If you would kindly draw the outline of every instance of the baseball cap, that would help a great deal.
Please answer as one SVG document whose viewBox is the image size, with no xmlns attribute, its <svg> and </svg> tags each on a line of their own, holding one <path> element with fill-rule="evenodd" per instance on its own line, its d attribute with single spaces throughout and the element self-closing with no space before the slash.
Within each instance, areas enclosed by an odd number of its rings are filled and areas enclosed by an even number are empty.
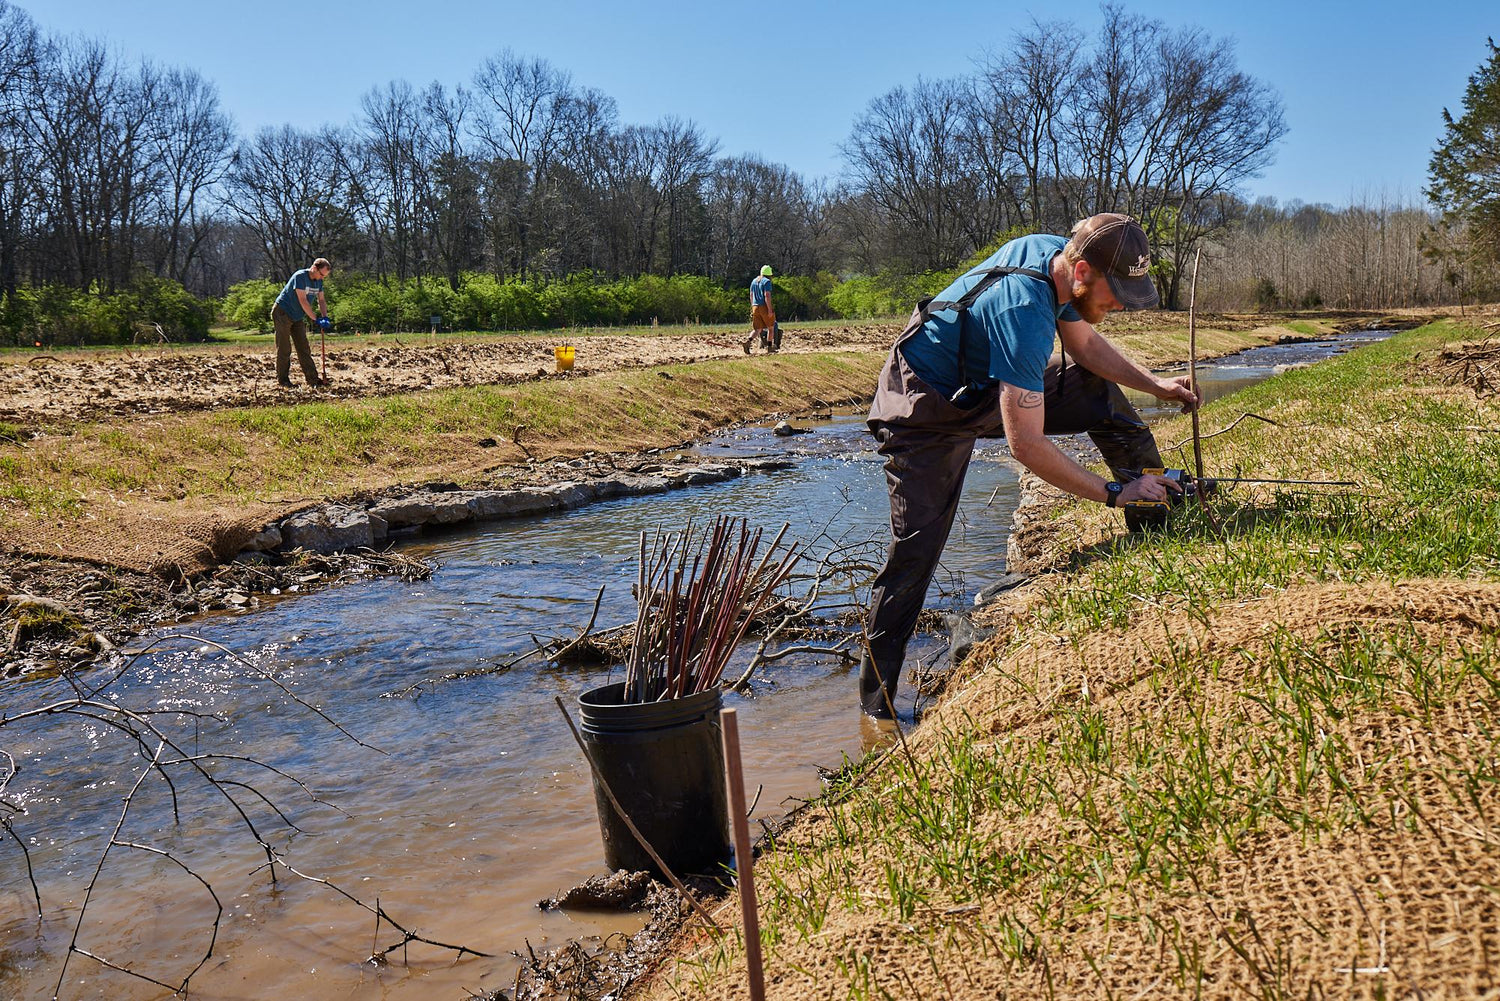
<svg viewBox="0 0 1500 1001">
<path fill-rule="evenodd" d="M 761 275 L 766 276 L 773 276 L 773 268 L 768 264 L 763 266 L 760 270 Z"/>
<path fill-rule="evenodd" d="M 1084 219 L 1075 226 L 1071 238 L 1084 258 L 1095 269 L 1104 274 L 1115 296 L 1126 310 L 1154 309 L 1159 303 L 1158 291 L 1149 275 L 1150 255 L 1148 240 L 1142 227 L 1127 215 L 1116 213 L 1102 213 Z"/>
</svg>

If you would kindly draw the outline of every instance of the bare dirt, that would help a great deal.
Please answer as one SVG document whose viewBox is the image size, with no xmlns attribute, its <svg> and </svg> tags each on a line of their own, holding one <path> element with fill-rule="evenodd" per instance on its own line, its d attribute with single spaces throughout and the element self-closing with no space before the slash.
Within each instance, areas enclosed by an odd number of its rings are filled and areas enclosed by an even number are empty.
<svg viewBox="0 0 1500 1001">
<path fill-rule="evenodd" d="M 744 356 L 743 341 L 726 333 L 567 336 L 564 331 L 554 336 L 520 335 L 467 340 L 429 340 L 421 335 L 386 336 L 381 343 L 355 345 L 338 338 L 328 346 L 328 387 L 316 390 L 306 385 L 293 358 L 293 389 L 276 386 L 273 344 L 245 348 L 154 348 L 122 351 L 13 355 L 0 364 L 0 420 L 24 427 L 70 421 L 293 403 L 314 399 L 347 399 L 485 384 L 511 384 L 543 378 L 557 371 L 553 347 L 566 343 L 575 345 L 574 374 L 581 375 Z M 784 329 L 783 354 L 846 350 L 885 350 L 900 328 L 889 322 Z M 317 341 L 313 341 L 314 359 L 320 359 Z"/>
</svg>

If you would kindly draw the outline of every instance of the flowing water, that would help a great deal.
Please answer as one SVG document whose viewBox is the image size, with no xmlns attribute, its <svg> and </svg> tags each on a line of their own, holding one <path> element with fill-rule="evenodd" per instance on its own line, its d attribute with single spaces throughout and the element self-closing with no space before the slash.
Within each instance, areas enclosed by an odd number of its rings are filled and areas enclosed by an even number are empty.
<svg viewBox="0 0 1500 1001">
<path fill-rule="evenodd" d="M 783 454 L 799 461 L 779 472 L 423 537 L 403 550 L 441 564 L 430 581 L 362 580 L 308 595 L 272 599 L 253 611 L 202 618 L 181 631 L 203 638 L 149 653 L 110 689 L 121 704 L 170 714 L 156 717 L 193 752 L 250 755 L 306 782 L 316 800 L 287 779 L 226 758 L 206 764 L 218 775 L 252 784 L 284 810 L 295 831 L 257 802 L 256 822 L 292 865 L 372 904 L 423 936 L 497 954 L 455 962 L 451 953 L 414 943 L 385 967 L 361 963 L 373 944 L 391 945 L 401 936 L 323 885 L 285 878 L 272 890 L 260 848 L 220 798 L 183 778 L 173 824 L 171 792 L 155 777 L 142 782 L 117 841 L 163 845 L 215 887 L 224 906 L 213 957 L 192 980 L 192 994 L 206 999 L 463 997 L 465 991 L 508 987 L 517 965 L 511 950 L 636 929 L 638 919 L 540 912 L 534 902 L 604 870 L 589 774 L 552 699 L 574 706 L 578 693 L 618 678 L 618 670 L 503 665 L 544 637 L 570 635 L 588 620 L 601 587 L 599 625 L 628 621 L 639 533 L 732 513 L 773 532 L 783 522 L 816 553 L 839 551 L 878 563 L 887 531 L 887 504 L 881 468 L 858 414 L 797 423 L 815 433 L 778 439 L 766 423 L 725 431 L 694 446 L 694 457 Z M 5 729 L 3 745 L 21 770 L 3 795 L 29 810 L 14 825 L 27 842 L 47 913 L 38 926 L 22 855 L 0 830 L 0 998 L 51 998 L 89 880 L 142 766 L 132 747 L 105 724 L 69 716 Z M 798 655 L 759 669 L 752 698 L 726 696 L 740 712 L 747 784 L 760 792 L 754 815 L 769 818 L 818 790 L 818 766 L 837 767 L 883 735 L 857 712 L 853 670 L 833 658 Z M 179 979 L 202 957 L 216 908 L 193 878 L 158 855 L 116 846 L 96 884 L 78 945 L 164 980 Z M 958 520 L 928 604 L 961 607 L 1001 572 L 1017 484 L 1003 442 L 986 442 L 976 451 Z M 1277 370 L 1346 349 L 1354 337 L 1256 350 L 1199 371 L 1210 397 L 1230 392 Z M 167 992 L 74 955 L 62 993 L 65 998 L 156 999 Z M 0 695 L 11 711 L 69 695 L 62 681 L 29 681 Z M 929 663 L 943 653 L 942 641 L 919 636 L 910 656 Z M 357 742 L 266 680 L 267 673 L 363 743 Z M 898 710 L 911 714 L 909 683 Z"/>
</svg>

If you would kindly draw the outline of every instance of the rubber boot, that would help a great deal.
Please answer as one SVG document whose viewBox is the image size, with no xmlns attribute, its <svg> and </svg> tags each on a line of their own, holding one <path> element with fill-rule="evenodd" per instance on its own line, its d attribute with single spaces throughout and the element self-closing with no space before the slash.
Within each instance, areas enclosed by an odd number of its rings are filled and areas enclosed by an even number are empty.
<svg viewBox="0 0 1500 1001">
<path fill-rule="evenodd" d="M 879 673 L 867 651 L 861 658 L 859 685 L 861 707 L 864 714 L 876 719 L 888 720 L 893 718 L 892 708 L 894 704 L 899 676 L 899 668 L 893 672 L 886 685 L 882 685 Z"/>
<path fill-rule="evenodd" d="M 759 334 L 760 338 L 760 346 L 763 352 L 769 351 L 768 331 L 762 329 Z"/>
</svg>

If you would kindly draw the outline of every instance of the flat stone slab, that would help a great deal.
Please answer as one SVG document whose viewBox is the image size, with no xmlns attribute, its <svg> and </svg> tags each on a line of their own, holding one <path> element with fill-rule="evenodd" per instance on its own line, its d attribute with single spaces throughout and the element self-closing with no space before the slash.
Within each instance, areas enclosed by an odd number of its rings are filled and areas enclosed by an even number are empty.
<svg viewBox="0 0 1500 1001">
<path fill-rule="evenodd" d="M 682 487 L 727 481 L 750 471 L 770 471 L 794 467 L 795 461 L 779 458 L 751 458 L 731 463 L 704 463 L 648 473 L 622 473 L 590 481 L 565 481 L 545 486 L 500 490 L 420 489 L 408 495 L 375 500 L 365 509 L 339 504 L 298 513 L 262 529 L 241 551 L 303 548 L 323 553 L 371 546 L 383 542 L 391 535 L 417 530 L 426 525 L 453 525 L 469 521 L 488 521 L 581 507 L 599 500 L 661 493 Z"/>
<path fill-rule="evenodd" d="M 301 548 L 324 554 L 338 551 L 372 546 L 375 542 L 370 516 L 366 511 L 342 505 L 335 505 L 299 513 L 280 522 L 283 549 Z"/>
</svg>

